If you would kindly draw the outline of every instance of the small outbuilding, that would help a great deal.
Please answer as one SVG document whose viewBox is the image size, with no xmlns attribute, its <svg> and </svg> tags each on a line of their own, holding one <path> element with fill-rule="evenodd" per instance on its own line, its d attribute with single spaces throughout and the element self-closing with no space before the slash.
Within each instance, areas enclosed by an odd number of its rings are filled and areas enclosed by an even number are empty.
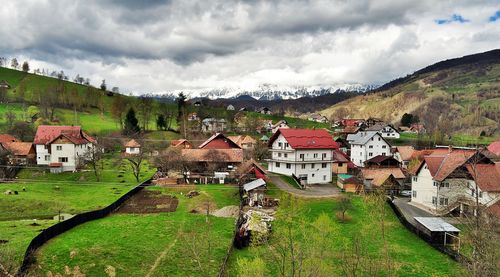
<svg viewBox="0 0 500 277">
<path fill-rule="evenodd" d="M 416 226 L 419 231 L 423 233 L 433 242 L 447 244 L 454 244 L 458 238 L 460 230 L 454 226 L 445 221 L 439 217 L 414 217 L 415 221 L 417 222 Z"/>
<path fill-rule="evenodd" d="M 265 192 L 267 188 L 266 182 L 262 179 L 257 179 L 255 180 L 250 182 L 243 185 L 244 197 L 245 201 L 249 206 L 260 205 L 262 206 L 265 195 Z"/>
<path fill-rule="evenodd" d="M 125 153 L 131 155 L 136 155 L 140 154 L 141 150 L 140 152 L 141 145 L 134 139 L 133 139 L 129 141 L 124 145 L 125 147 Z"/>
</svg>

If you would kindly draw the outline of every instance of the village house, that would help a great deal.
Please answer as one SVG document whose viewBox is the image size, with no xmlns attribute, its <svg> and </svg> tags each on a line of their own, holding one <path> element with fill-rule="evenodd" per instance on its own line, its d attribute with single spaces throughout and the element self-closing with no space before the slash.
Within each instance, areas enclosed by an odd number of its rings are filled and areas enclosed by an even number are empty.
<svg viewBox="0 0 500 277">
<path fill-rule="evenodd" d="M 439 215 L 446 215 L 459 216 L 469 213 L 476 213 L 473 209 L 476 195 L 478 197 L 480 204 L 490 208 L 497 204 L 500 199 L 500 164 L 496 164 L 484 155 L 482 151 L 471 149 L 456 149 L 451 147 L 449 148 L 440 148 L 436 149 L 429 155 L 425 156 L 412 176 L 412 192 L 411 203 L 418 207 L 424 208 L 434 214 Z"/>
<path fill-rule="evenodd" d="M 271 157 L 268 161 L 268 171 L 289 176 L 293 175 L 299 178 L 303 184 L 311 184 L 330 183 L 332 180 L 332 163 L 334 160 L 334 151 L 338 149 L 337 145 L 330 134 L 325 129 L 297 129 L 286 128 L 278 130 L 270 139 L 268 145 L 271 153 Z"/>
<path fill-rule="evenodd" d="M 229 111 L 234 111 L 235 109 L 235 107 L 234 106 L 230 104 L 231 105 L 228 105 L 226 109 Z"/>
<path fill-rule="evenodd" d="M 199 121 L 199 117 L 198 117 L 197 113 L 193 112 L 191 113 L 189 113 L 187 117 L 187 120 L 190 121 Z"/>
<path fill-rule="evenodd" d="M 384 190 L 388 194 L 398 194 L 398 192 L 404 188 L 404 182 L 406 177 L 402 170 L 398 167 L 373 167 L 371 168 L 362 168 L 361 171 L 364 181 L 363 183 L 365 188 L 367 191 L 380 189 Z"/>
<path fill-rule="evenodd" d="M 335 174 L 344 174 L 348 173 L 348 170 L 350 161 L 346 155 L 342 152 L 339 150 L 335 150 L 333 154 L 332 169 L 332 173 Z"/>
<path fill-rule="evenodd" d="M 417 123 L 413 123 L 415 124 L 411 124 L 410 128 L 410 132 L 416 133 L 419 134 L 426 133 L 426 129 L 424 125 L 425 124 Z"/>
<path fill-rule="evenodd" d="M 413 146 L 396 146 L 393 150 L 393 157 L 400 162 L 402 167 L 404 168 L 408 168 L 408 166 L 413 158 L 413 156 L 415 152 L 415 150 Z"/>
<path fill-rule="evenodd" d="M 52 173 L 56 173 L 66 171 L 74 171 L 84 159 L 87 151 L 93 148 L 96 142 L 94 139 L 81 130 L 80 126 L 54 126 L 42 125 L 38 127 L 33 144 L 35 145 L 36 155 L 36 163 L 39 165 L 46 165 L 50 167 Z"/>
<path fill-rule="evenodd" d="M 273 134 L 277 132 L 278 129 L 289 128 L 288 124 L 286 120 L 279 120 L 279 121 L 272 125 L 271 130 L 271 131 Z"/>
<path fill-rule="evenodd" d="M 36 155 L 35 148 L 31 142 L 23 142 L 15 141 L 13 142 L 7 142 L 1 144 L 3 148 L 7 151 L 7 156 L 8 164 L 13 165 L 27 165 L 35 163 L 35 159 Z"/>
<path fill-rule="evenodd" d="M 242 176 L 244 178 L 252 180 L 257 179 L 262 179 L 267 180 L 267 175 L 265 169 L 258 163 L 253 159 L 250 159 L 242 163 L 239 168 L 238 166 L 237 172 L 238 176 Z"/>
<path fill-rule="evenodd" d="M 376 131 L 380 134 L 381 134 L 383 138 L 395 139 L 399 139 L 400 135 L 398 131 L 392 126 L 387 124 L 378 123 L 376 124 L 371 126 L 365 129 L 365 131 Z"/>
<path fill-rule="evenodd" d="M 137 155 L 141 153 L 141 146 L 135 139 L 131 139 L 126 143 L 124 144 L 125 150 L 125 154 L 132 155 Z"/>
<path fill-rule="evenodd" d="M 250 149 L 254 149 L 254 148 L 256 144 L 256 140 L 250 136 L 246 135 L 240 135 L 236 136 L 229 136 L 228 138 L 231 140 L 243 149 L 247 149 L 246 150 Z"/>
<path fill-rule="evenodd" d="M 265 197 L 265 192 L 267 188 L 266 182 L 262 179 L 259 178 L 243 185 L 243 193 L 244 191 L 243 199 L 244 203 L 249 205 L 250 206 L 263 206 L 263 202 Z"/>
<path fill-rule="evenodd" d="M 363 182 L 358 178 L 352 175 L 346 174 L 339 174 L 337 180 L 337 186 L 345 192 L 358 193 L 362 192 L 364 189 Z"/>
<path fill-rule="evenodd" d="M 313 115 L 309 116 L 308 120 L 317 122 L 322 123 L 327 123 L 328 121 L 328 119 L 324 116 L 323 116 L 320 114 L 311 114 Z"/>
<path fill-rule="evenodd" d="M 256 111 L 262 114 L 269 114 L 269 115 L 271 114 L 271 110 L 267 107 L 262 107 Z"/>
<path fill-rule="evenodd" d="M 188 140 L 184 139 L 180 139 L 176 140 L 171 140 L 170 145 L 171 147 L 183 149 L 189 149 L 193 148 L 193 146 Z"/>
<path fill-rule="evenodd" d="M 351 146 L 350 152 L 350 156 L 351 160 L 355 165 L 359 167 L 363 167 L 365 161 L 379 155 L 390 156 L 391 154 L 391 147 L 389 143 L 376 131 L 362 131 L 355 134 L 350 134 L 347 136 L 347 140 Z"/>
<path fill-rule="evenodd" d="M 217 132 L 223 132 L 226 128 L 226 120 L 221 118 L 220 119 L 216 118 L 206 118 L 202 120 L 202 132 L 206 132 L 210 133 Z"/>
<path fill-rule="evenodd" d="M 367 127 L 369 127 L 379 124 L 384 124 L 384 121 L 382 119 L 371 117 L 369 117 L 365 122 Z"/>
</svg>

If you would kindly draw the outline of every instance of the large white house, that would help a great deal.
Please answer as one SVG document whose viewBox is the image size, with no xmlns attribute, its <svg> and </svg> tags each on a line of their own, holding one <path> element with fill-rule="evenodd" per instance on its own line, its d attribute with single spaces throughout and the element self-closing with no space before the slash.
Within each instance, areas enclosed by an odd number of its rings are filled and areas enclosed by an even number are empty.
<svg viewBox="0 0 500 277">
<path fill-rule="evenodd" d="M 445 215 L 449 214 L 458 216 L 464 213 L 471 213 L 475 212 L 470 208 L 475 206 L 475 198 L 477 193 L 479 202 L 486 207 L 491 207 L 498 204 L 500 197 L 500 164 L 496 164 L 477 151 L 470 150 L 439 149 L 429 155 L 425 156 L 418 168 L 412 176 L 412 194 L 411 203 L 438 215 Z"/>
<path fill-rule="evenodd" d="M 332 180 L 332 164 L 334 160 L 334 151 L 339 147 L 332 137 L 325 129 L 302 129 L 282 128 L 277 130 L 270 139 L 268 144 L 271 153 L 271 157 L 268 161 L 268 170 L 271 172 L 292 176 L 292 174 L 301 179 L 302 184 L 311 184 L 330 183 Z"/>
<path fill-rule="evenodd" d="M 351 146 L 350 151 L 350 156 L 351 160 L 355 165 L 359 167 L 363 167 L 365 161 L 379 155 L 386 156 L 391 156 L 391 147 L 389 143 L 376 131 L 361 131 L 355 134 L 350 134 L 346 137 L 348 142 Z"/>
<path fill-rule="evenodd" d="M 93 148 L 95 143 L 94 139 L 83 132 L 79 126 L 52 126 L 42 125 L 38 127 L 33 144 L 35 145 L 36 157 L 36 161 L 38 165 L 46 165 L 50 167 L 52 172 L 74 171 L 84 157 L 87 151 Z"/>
</svg>

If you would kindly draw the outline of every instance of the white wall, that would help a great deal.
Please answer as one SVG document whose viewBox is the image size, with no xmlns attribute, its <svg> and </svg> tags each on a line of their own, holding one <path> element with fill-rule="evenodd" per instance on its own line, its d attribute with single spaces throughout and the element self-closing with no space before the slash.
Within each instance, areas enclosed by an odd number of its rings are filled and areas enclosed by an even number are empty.
<svg viewBox="0 0 500 277">
<path fill-rule="evenodd" d="M 400 138 L 400 134 L 393 128 L 389 126 L 387 126 L 383 128 L 380 133 L 384 138 L 398 139 Z"/>
<path fill-rule="evenodd" d="M 45 150 L 45 145 L 37 145 L 35 146 L 36 154 L 36 159 L 37 165 L 48 165 L 50 162 L 50 156 L 48 148 L 46 149 Z M 45 159 L 45 156 L 48 156 L 48 160 Z"/>
<path fill-rule="evenodd" d="M 364 162 L 367 160 L 379 155 L 383 155 L 390 156 L 392 155 L 390 150 L 391 148 L 389 144 L 383 140 L 379 134 L 376 134 L 368 141 L 364 145 L 360 145 L 352 144 L 351 147 L 350 155 L 351 160 L 356 166 L 360 167 L 364 167 Z"/>
<path fill-rule="evenodd" d="M 61 162 L 63 167 L 63 171 L 71 171 L 75 170 L 81 157 L 83 157 L 88 149 L 95 146 L 90 143 L 86 144 L 77 145 L 71 144 L 51 144 L 47 147 L 50 147 L 50 155 L 48 149 L 45 149 L 45 145 L 36 145 L 37 165 L 48 165 L 51 163 L 57 163 Z M 62 158 L 67 158 L 67 162 L 63 162 L 62 163 Z M 45 156 L 49 156 L 49 160 L 45 160 Z M 58 145 L 61 148 L 58 151 Z"/>
<path fill-rule="evenodd" d="M 125 153 L 126 152 L 128 154 L 140 154 L 140 148 L 138 147 L 126 147 Z"/>
</svg>

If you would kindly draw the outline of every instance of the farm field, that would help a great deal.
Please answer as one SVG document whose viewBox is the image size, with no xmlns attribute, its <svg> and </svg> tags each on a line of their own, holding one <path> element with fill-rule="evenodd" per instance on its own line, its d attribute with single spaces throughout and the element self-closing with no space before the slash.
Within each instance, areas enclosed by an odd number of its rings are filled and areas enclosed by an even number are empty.
<svg viewBox="0 0 500 277">
<path fill-rule="evenodd" d="M 238 205 L 238 191 L 236 187 L 220 185 L 200 185 L 196 187 L 200 195 L 189 199 L 184 195 L 195 187 L 178 189 L 150 187 L 145 189 L 152 192 L 159 192 L 163 195 L 174 196 L 179 200 L 176 212 L 146 213 L 148 214 L 116 213 L 111 216 L 84 224 L 73 229 L 54 239 L 39 250 L 35 274 L 44 275 L 48 272 L 64 274 L 66 265 L 72 270 L 76 267 L 88 276 L 103 276 L 112 267 L 118 277 L 125 274 L 136 276 L 215 276 L 232 240 L 235 218 L 226 218 L 204 215 L 207 205 L 213 210 L 229 205 Z"/>
<path fill-rule="evenodd" d="M 22 169 L 15 182 L 4 183 L 0 184 L 0 234 L 0 239 L 8 242 L 0 244 L 0 253 L 8 252 L 12 253 L 16 264 L 20 263 L 29 242 L 42 230 L 55 223 L 52 218 L 60 212 L 64 213 L 75 214 L 102 208 L 110 204 L 137 184 L 127 164 L 115 164 L 111 158 L 103 159 L 103 169 L 100 182 L 97 182 L 92 171 L 86 171 L 75 173 L 67 172 L 59 174 L 50 174 L 39 168 Z M 155 170 L 145 163 L 141 175 L 141 179 L 145 180 L 154 174 Z M 4 194 L 8 191 L 19 193 L 17 194 Z M 28 225 L 36 221 L 35 226 Z"/>
<path fill-rule="evenodd" d="M 380 223 L 370 211 L 373 207 L 360 196 L 353 198 L 352 207 L 347 213 L 351 220 L 341 224 L 334 214 L 337 209 L 338 204 L 337 200 L 291 199 L 292 206 L 281 205 L 277 214 L 277 219 L 273 224 L 273 235 L 267 243 L 234 251 L 229 262 L 228 276 L 237 276 L 247 264 L 258 265 L 265 272 L 265 276 L 280 276 L 280 253 L 284 248 L 283 238 L 291 235 L 296 255 L 305 255 L 303 267 L 303 275 L 307 272 L 315 272 L 322 276 L 345 276 L 342 265 L 352 264 L 353 250 L 354 241 L 358 241 L 360 262 L 356 275 L 388 275 L 387 269 L 382 266 L 385 262 L 383 241 L 379 239 L 380 235 Z M 384 203 L 385 219 L 385 229 L 392 273 L 396 276 L 458 276 L 461 269 L 459 264 L 431 247 L 407 230 L 400 223 L 388 205 Z M 284 262 L 286 275 L 291 275 L 291 262 Z M 294 209 L 296 212 L 291 222 L 292 214 Z M 301 228 L 302 224 L 307 224 L 307 228 Z M 291 261 L 288 256 L 285 261 Z"/>
</svg>

